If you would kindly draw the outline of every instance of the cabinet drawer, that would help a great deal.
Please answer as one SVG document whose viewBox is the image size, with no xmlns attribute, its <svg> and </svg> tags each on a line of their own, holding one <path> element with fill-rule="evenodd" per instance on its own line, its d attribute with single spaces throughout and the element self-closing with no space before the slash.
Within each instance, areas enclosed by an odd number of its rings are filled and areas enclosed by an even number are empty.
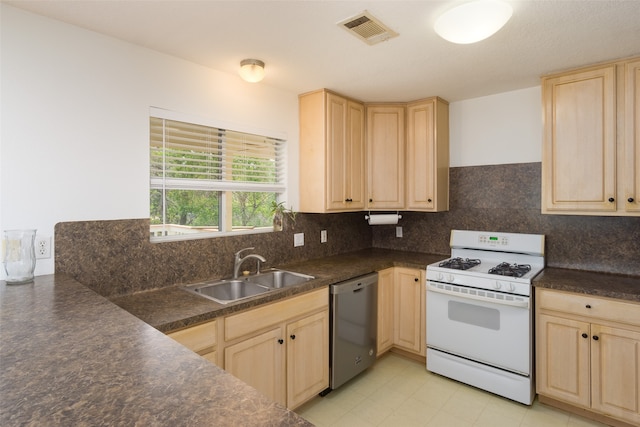
<svg viewBox="0 0 640 427">
<path fill-rule="evenodd" d="M 194 352 L 198 352 L 216 345 L 216 321 L 213 321 L 168 334 L 168 336 L 180 343 Z"/>
<path fill-rule="evenodd" d="M 640 304 L 605 298 L 565 292 L 542 289 L 537 289 L 536 294 L 537 298 L 536 303 L 539 309 L 544 310 L 550 310 L 606 320 L 640 326 Z"/>
<path fill-rule="evenodd" d="M 226 317 L 224 326 L 225 340 L 229 341 L 282 322 L 295 317 L 324 308 L 328 308 L 329 300 L 328 287 L 282 301 L 252 309 L 244 312 Z"/>
</svg>

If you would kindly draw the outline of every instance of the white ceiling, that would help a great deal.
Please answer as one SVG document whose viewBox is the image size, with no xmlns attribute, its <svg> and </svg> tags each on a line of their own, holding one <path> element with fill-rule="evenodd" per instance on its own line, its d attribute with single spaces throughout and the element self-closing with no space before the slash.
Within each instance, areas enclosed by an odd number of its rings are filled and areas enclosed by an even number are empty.
<svg viewBox="0 0 640 427">
<path fill-rule="evenodd" d="M 406 101 L 437 95 L 451 102 L 539 85 L 539 77 L 543 74 L 602 61 L 640 54 L 640 0 L 508 0 L 514 8 L 513 16 L 503 29 L 487 40 L 471 45 L 456 45 L 442 39 L 433 32 L 433 24 L 439 13 L 462 1 L 458 0 L 442 1 L 292 1 L 134 0 L 112 1 L 90 0 L 1 0 L 11 5 L 229 73 L 236 73 L 242 58 L 257 58 L 266 62 L 266 76 L 262 83 L 296 93 L 301 93 L 325 87 L 364 101 Z M 400 36 L 370 47 L 335 24 L 367 9 Z"/>
</svg>

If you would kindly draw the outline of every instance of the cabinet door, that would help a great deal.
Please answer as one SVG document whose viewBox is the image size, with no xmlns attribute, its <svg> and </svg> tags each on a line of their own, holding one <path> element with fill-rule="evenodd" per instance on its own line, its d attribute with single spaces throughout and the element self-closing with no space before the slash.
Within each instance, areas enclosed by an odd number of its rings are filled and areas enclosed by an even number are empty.
<svg viewBox="0 0 640 427">
<path fill-rule="evenodd" d="M 326 97 L 326 113 L 327 139 L 326 143 L 327 157 L 326 185 L 328 190 L 326 204 L 327 210 L 341 210 L 345 208 L 346 201 L 348 166 L 348 146 L 347 123 L 348 103 L 346 99 L 331 93 L 327 93 Z"/>
<path fill-rule="evenodd" d="M 347 148 L 346 195 L 347 204 L 346 208 L 350 210 L 363 209 L 365 206 L 365 113 L 363 105 L 352 101 L 348 101 L 347 108 L 347 139 L 348 143 Z"/>
<path fill-rule="evenodd" d="M 424 316 L 421 312 L 424 305 L 421 300 L 422 294 L 420 279 L 420 271 L 413 269 L 396 267 L 394 274 L 394 345 L 417 354 L 421 354 L 421 345 L 422 339 L 421 335 L 423 330 L 422 325 Z"/>
<path fill-rule="evenodd" d="M 404 209 L 404 188 L 405 170 L 404 166 L 405 146 L 405 132 L 404 106 L 367 106 L 367 156 L 368 198 L 367 209 Z"/>
<path fill-rule="evenodd" d="M 274 401 L 286 405 L 285 358 L 284 340 L 282 328 L 278 327 L 246 340 L 225 348 L 225 370 L 255 388 Z"/>
<path fill-rule="evenodd" d="M 608 415 L 625 420 L 635 425 L 640 425 L 640 333 L 621 329 L 592 324 L 591 327 L 592 339 L 591 343 L 592 353 L 592 408 Z"/>
<path fill-rule="evenodd" d="M 640 212 L 640 60 L 625 63 L 625 123 L 623 167 L 624 169 L 624 194 L 625 210 L 629 212 Z"/>
<path fill-rule="evenodd" d="M 539 314 L 537 318 L 536 338 L 537 382 L 537 392 L 544 395 L 587 408 L 590 406 L 590 360 L 589 356 L 590 348 L 590 325 L 587 323 L 543 314 Z"/>
<path fill-rule="evenodd" d="M 561 213 L 565 211 L 583 213 L 616 212 L 616 74 L 614 64 L 581 72 L 543 79 L 544 132 L 542 171 L 542 213 Z"/>
<path fill-rule="evenodd" d="M 407 209 L 423 211 L 448 211 L 449 163 L 448 117 L 448 105 L 441 100 L 437 98 L 407 105 L 407 154 L 406 158 L 407 170 L 406 184 L 407 188 Z"/>
<path fill-rule="evenodd" d="M 293 409 L 318 394 L 329 386 L 329 318 L 328 311 L 323 311 L 286 325 L 287 327 L 287 408 Z"/>
<path fill-rule="evenodd" d="M 391 348 L 393 344 L 394 306 L 394 268 L 389 268 L 378 272 L 378 290 L 377 307 L 378 311 L 377 328 L 377 355 L 379 356 Z"/>
</svg>

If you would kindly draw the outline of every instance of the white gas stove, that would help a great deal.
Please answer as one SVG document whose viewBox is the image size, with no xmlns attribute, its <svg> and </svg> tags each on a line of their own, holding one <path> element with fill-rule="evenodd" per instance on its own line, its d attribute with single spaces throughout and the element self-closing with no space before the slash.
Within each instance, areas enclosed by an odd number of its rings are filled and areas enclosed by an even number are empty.
<svg viewBox="0 0 640 427">
<path fill-rule="evenodd" d="M 535 396 L 533 380 L 533 316 L 531 292 L 532 279 L 544 269 L 544 236 L 531 234 L 452 230 L 450 243 L 451 249 L 451 258 L 427 266 L 427 369 L 431 371 L 492 392 L 529 405 Z"/>
</svg>

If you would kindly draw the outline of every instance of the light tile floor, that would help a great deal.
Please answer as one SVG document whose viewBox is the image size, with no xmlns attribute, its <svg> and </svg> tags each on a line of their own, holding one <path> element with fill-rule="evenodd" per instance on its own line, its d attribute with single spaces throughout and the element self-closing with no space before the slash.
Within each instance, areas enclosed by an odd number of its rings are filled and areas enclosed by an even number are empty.
<svg viewBox="0 0 640 427">
<path fill-rule="evenodd" d="M 382 426 L 405 427 L 421 426 L 426 427 L 558 427 L 602 427 L 606 425 L 535 402 L 529 407 L 426 371 L 424 365 L 389 352 L 373 366 L 343 386 L 324 397 L 317 397 L 296 410 L 298 414 L 319 427 L 357 427 Z"/>
</svg>

